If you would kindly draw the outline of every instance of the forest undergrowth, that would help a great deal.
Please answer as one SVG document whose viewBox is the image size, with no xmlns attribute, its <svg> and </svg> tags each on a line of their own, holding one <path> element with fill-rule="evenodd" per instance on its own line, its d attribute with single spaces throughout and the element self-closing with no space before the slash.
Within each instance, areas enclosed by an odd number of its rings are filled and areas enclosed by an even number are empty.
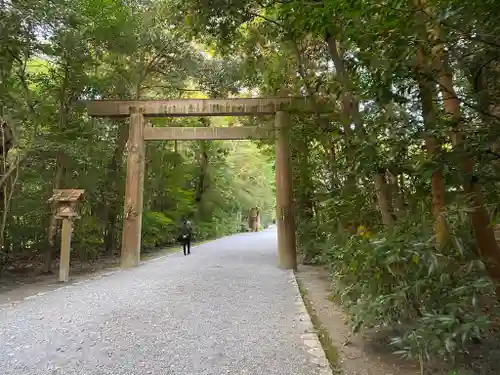
<svg viewBox="0 0 500 375">
<path fill-rule="evenodd" d="M 332 288 L 332 300 L 342 306 L 347 315 L 352 334 L 366 335 L 383 346 L 388 346 L 395 355 L 420 362 L 427 373 L 432 374 L 447 368 L 464 368 L 462 374 L 494 374 L 495 359 L 500 351 L 500 308 L 495 293 L 496 286 L 491 280 L 474 247 L 474 239 L 467 227 L 467 217 L 458 213 L 454 216 L 447 216 L 457 224 L 448 246 L 437 249 L 431 222 L 421 222 L 416 225 L 413 217 L 386 232 L 360 230 L 355 234 L 346 232 L 336 219 L 324 228 L 339 227 L 336 237 L 323 230 L 303 241 L 302 248 L 317 254 L 306 263 L 326 266 L 329 272 Z M 310 233 L 311 228 L 304 227 L 305 231 Z"/>
</svg>

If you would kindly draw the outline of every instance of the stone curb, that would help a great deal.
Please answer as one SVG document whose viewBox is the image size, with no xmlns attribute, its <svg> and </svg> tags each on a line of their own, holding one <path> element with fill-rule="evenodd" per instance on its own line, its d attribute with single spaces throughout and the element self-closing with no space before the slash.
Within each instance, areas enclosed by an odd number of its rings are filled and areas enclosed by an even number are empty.
<svg viewBox="0 0 500 375">
<path fill-rule="evenodd" d="M 301 294 L 296 277 L 293 271 L 289 271 L 289 282 L 296 288 L 296 299 L 295 304 L 297 308 L 297 320 L 298 326 L 301 332 L 300 338 L 304 346 L 304 350 L 306 350 L 310 356 L 310 361 L 318 366 L 318 375 L 333 375 L 333 372 L 327 359 L 323 348 L 321 344 L 306 307 Z"/>
</svg>

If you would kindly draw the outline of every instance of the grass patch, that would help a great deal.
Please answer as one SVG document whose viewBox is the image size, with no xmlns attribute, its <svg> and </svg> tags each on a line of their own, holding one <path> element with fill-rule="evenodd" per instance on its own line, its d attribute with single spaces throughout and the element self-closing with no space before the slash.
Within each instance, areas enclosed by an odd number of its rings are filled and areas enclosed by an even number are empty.
<svg viewBox="0 0 500 375">
<path fill-rule="evenodd" d="M 307 310 L 310 316 L 312 323 L 317 334 L 326 356 L 332 370 L 336 374 L 342 374 L 341 370 L 338 364 L 339 358 L 339 354 L 337 348 L 333 346 L 328 332 L 321 322 L 319 318 L 316 314 L 312 303 L 308 297 L 307 289 L 303 286 L 301 281 L 297 279 L 298 287 L 303 300 Z"/>
</svg>

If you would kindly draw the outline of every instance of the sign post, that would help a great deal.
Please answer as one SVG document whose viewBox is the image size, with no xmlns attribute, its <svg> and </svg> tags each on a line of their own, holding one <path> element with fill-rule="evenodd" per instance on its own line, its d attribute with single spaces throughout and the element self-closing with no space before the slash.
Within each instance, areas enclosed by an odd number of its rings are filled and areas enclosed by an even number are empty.
<svg viewBox="0 0 500 375">
<path fill-rule="evenodd" d="M 80 217 L 77 211 L 77 205 L 83 196 L 84 190 L 80 189 L 54 189 L 53 194 L 49 201 L 56 204 L 56 219 L 62 220 L 60 264 L 59 271 L 59 282 L 67 282 L 69 278 L 71 241 L 73 220 L 80 218 Z"/>
</svg>

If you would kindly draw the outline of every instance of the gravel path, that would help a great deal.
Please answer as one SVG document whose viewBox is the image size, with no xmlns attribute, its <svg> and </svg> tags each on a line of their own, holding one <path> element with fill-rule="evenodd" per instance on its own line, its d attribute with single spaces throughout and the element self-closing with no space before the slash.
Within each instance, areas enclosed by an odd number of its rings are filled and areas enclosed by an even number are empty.
<svg viewBox="0 0 500 375">
<path fill-rule="evenodd" d="M 298 375 L 327 374 L 322 349 L 315 347 L 315 336 L 304 332 L 310 330 L 308 318 L 304 313 L 292 272 L 276 268 L 276 231 L 271 229 L 260 233 L 247 233 L 228 237 L 193 248 L 190 256 L 186 257 L 179 253 L 147 262 L 134 269 L 116 271 L 106 276 L 91 279 L 28 298 L 12 306 L 0 306 L 0 375 L 60 374 L 169 375 L 213 374 Z"/>
</svg>

